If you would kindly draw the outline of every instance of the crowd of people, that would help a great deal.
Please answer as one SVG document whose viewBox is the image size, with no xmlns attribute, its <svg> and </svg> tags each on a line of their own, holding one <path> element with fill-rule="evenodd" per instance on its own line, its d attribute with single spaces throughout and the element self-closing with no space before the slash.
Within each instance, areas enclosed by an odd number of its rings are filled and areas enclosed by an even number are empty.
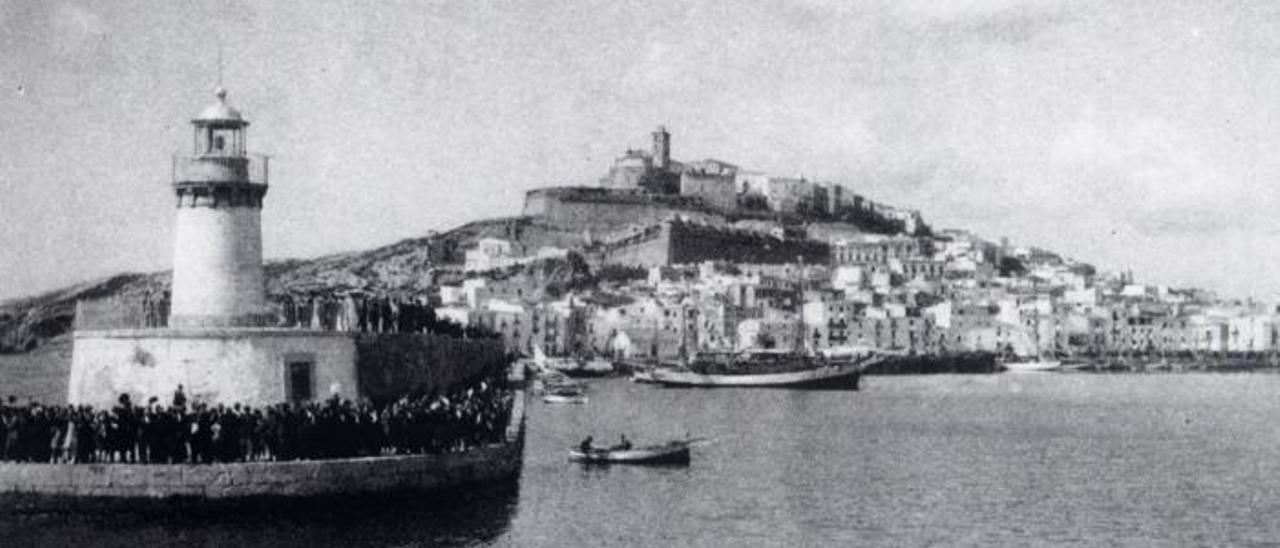
<svg viewBox="0 0 1280 548">
<path fill-rule="evenodd" d="M 332 293 L 313 292 L 309 293 L 290 293 L 273 297 L 267 316 L 266 325 L 304 329 L 368 333 L 404 333 L 431 334 L 472 338 L 498 338 L 494 332 L 475 325 L 464 325 L 438 315 L 425 296 L 397 297 L 356 292 Z M 139 328 L 164 328 L 170 324 L 171 293 L 167 290 L 155 290 L 126 298 L 110 298 L 98 301 L 81 301 L 77 306 L 75 321 L 78 329 Z M 0 341 L 3 350 L 10 350 L 14 345 Z"/>
<path fill-rule="evenodd" d="M 368 333 L 426 333 L 475 338 L 491 338 L 497 336 L 491 332 L 474 326 L 465 326 L 438 316 L 425 298 L 397 298 L 354 293 L 330 294 L 283 295 L 274 300 L 280 311 L 280 321 L 282 326 L 324 330 L 349 331 Z"/>
<path fill-rule="evenodd" d="M 369 332 L 398 332 L 407 333 L 422 332 L 434 319 L 434 311 L 428 304 L 412 299 L 397 299 L 386 297 L 366 296 L 356 293 L 340 294 L 283 295 L 275 301 L 280 307 L 283 324 L 287 326 L 329 330 Z"/>
<path fill-rule="evenodd" d="M 123 394 L 110 410 L 81 405 L 46 406 L 35 403 L 20 405 L 12 395 L 0 407 L 0 461 L 51 463 L 201 463 L 345 458 L 363 456 L 450 452 L 502 440 L 510 416 L 513 393 L 489 380 L 430 396 L 407 396 L 382 406 L 336 398 L 259 407 L 190 402 L 181 385 L 174 393 L 171 404 L 163 405 L 154 396 L 144 405 L 137 405 Z"/>
</svg>

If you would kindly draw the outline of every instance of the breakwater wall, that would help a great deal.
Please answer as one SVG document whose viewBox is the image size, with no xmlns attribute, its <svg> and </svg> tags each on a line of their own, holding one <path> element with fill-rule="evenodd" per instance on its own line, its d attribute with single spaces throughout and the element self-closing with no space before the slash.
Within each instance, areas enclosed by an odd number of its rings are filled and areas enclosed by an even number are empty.
<svg viewBox="0 0 1280 548">
<path fill-rule="evenodd" d="M 1163 356 L 1157 355 L 1102 356 L 1084 357 L 1077 360 L 1083 364 L 1078 368 L 1084 370 L 1126 372 L 1197 371 L 1218 371 L 1222 372 L 1273 369 L 1280 369 L 1280 355 L 1268 352 L 1222 352 L 1195 354 L 1188 353 L 1172 354 Z"/>
<path fill-rule="evenodd" d="M 945 355 L 892 356 L 882 361 L 869 365 L 863 373 L 868 375 L 929 374 L 952 373 L 993 373 L 1000 370 L 996 363 L 994 354 L 976 352 L 963 354 Z"/>
<path fill-rule="evenodd" d="M 518 476 L 523 454 L 525 391 L 517 391 L 504 441 L 454 453 L 368 457 L 330 460 L 207 464 L 68 464 L 0 463 L 0 511 L 35 512 L 69 508 L 130 507 L 130 502 L 230 502 L 255 499 L 303 499 L 354 496 L 380 496 L 400 493 L 445 490 L 473 484 L 500 481 Z"/>
</svg>

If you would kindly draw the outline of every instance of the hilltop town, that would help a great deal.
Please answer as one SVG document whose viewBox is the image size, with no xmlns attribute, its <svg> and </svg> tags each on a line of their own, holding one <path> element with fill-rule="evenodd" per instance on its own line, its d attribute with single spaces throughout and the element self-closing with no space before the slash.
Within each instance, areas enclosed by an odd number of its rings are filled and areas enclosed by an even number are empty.
<svg viewBox="0 0 1280 548">
<path fill-rule="evenodd" d="M 971 353 L 1066 356 L 1116 361 L 1270 355 L 1278 348 L 1274 309 L 1256 303 L 1223 303 L 1205 291 L 1139 284 L 1131 273 L 1101 274 L 1092 266 L 1042 249 L 992 241 L 963 230 L 929 228 L 918 211 L 877 203 L 840 184 L 769 175 L 715 159 L 681 162 L 671 159 L 671 136 L 659 126 L 651 150 L 627 150 L 595 187 L 544 188 L 528 193 L 524 214 L 531 223 L 578 235 L 582 258 L 596 271 L 611 274 L 588 290 L 548 295 L 535 277 L 519 274 L 516 265 L 568 252 L 553 246 L 532 249 L 521 232 L 479 239 L 464 257 L 465 280 L 440 285 L 440 311 L 459 321 L 476 323 L 501 334 L 509 350 L 526 355 L 538 346 L 559 354 L 589 353 L 614 357 L 677 358 L 699 351 L 868 345 L 916 356 L 944 356 Z"/>
<path fill-rule="evenodd" d="M 521 215 L 473 222 L 453 230 L 363 252 L 266 264 L 267 291 L 284 323 L 341 327 L 331 316 L 354 314 L 373 298 L 430 306 L 438 318 L 499 335 L 510 353 L 593 356 L 621 359 L 674 359 L 700 352 L 755 348 L 812 349 L 864 345 L 895 351 L 906 356 L 945 357 L 976 353 L 1067 356 L 1109 360 L 1271 356 L 1279 346 L 1274 309 L 1254 303 L 1223 303 L 1205 291 L 1139 284 L 1130 273 L 1109 274 L 1047 250 L 986 239 L 961 229 L 933 229 L 918 211 L 878 203 L 841 184 L 770 174 L 714 159 L 681 162 L 672 157 L 672 135 L 659 126 L 648 150 L 625 150 L 594 185 L 540 188 L 527 193 Z M 167 312 L 168 273 L 123 276 L 0 305 L 0 352 L 26 352 L 80 324 L 92 325 L 98 310 L 148 310 L 144 323 L 160 323 Z"/>
</svg>

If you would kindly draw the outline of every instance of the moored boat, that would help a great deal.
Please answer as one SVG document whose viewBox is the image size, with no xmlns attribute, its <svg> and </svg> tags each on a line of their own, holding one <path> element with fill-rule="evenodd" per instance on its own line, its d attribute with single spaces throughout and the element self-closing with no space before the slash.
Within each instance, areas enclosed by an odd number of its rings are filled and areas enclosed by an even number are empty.
<svg viewBox="0 0 1280 548">
<path fill-rule="evenodd" d="M 655 369 L 652 373 L 653 382 L 667 386 L 680 387 L 758 387 L 857 390 L 862 371 L 869 365 L 884 358 L 884 354 L 871 349 L 860 349 L 852 351 L 833 352 L 811 355 L 786 352 L 758 352 L 734 355 L 700 355 L 684 370 L 665 368 Z"/>
<path fill-rule="evenodd" d="M 598 359 L 562 359 L 550 362 L 550 367 L 554 370 L 572 377 L 598 377 L 610 375 L 614 372 L 614 367 L 612 363 L 606 360 Z"/>
<path fill-rule="evenodd" d="M 615 369 L 613 363 L 607 360 L 596 358 L 586 358 L 577 356 L 549 357 L 545 354 L 540 346 L 534 346 L 533 351 L 533 357 L 528 361 L 543 372 L 552 372 L 573 377 L 597 377 L 612 374 Z"/>
<path fill-rule="evenodd" d="M 688 464 L 690 460 L 690 454 L 689 441 L 672 441 L 665 444 L 625 449 L 603 448 L 589 450 L 585 452 L 578 448 L 570 449 L 569 454 L 569 460 L 575 462 L 605 464 Z"/>
<path fill-rule="evenodd" d="M 587 396 L 581 393 L 573 392 L 556 392 L 545 394 L 543 398 L 544 403 L 551 404 L 578 404 L 576 405 L 586 404 L 588 400 Z"/>
<path fill-rule="evenodd" d="M 630 381 L 638 383 L 656 383 L 652 369 L 643 371 L 636 371 L 631 374 Z"/>
<path fill-rule="evenodd" d="M 1062 362 L 1058 360 L 1053 360 L 1034 358 L 1023 360 L 1012 360 L 1001 362 L 1001 364 L 1007 371 L 1016 373 L 1027 372 L 1038 372 L 1058 370 L 1062 366 Z"/>
</svg>

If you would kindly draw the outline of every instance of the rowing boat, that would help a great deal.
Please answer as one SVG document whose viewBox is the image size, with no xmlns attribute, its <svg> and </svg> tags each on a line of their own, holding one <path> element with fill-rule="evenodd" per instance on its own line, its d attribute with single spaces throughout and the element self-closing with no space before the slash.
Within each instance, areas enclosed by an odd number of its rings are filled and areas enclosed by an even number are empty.
<svg viewBox="0 0 1280 548">
<path fill-rule="evenodd" d="M 689 441 L 671 441 L 666 444 L 626 449 L 614 449 L 610 448 L 592 449 L 584 452 L 576 448 L 569 450 L 569 460 L 575 462 L 605 464 L 688 464 L 690 460 Z"/>
<path fill-rule="evenodd" d="M 566 393 L 550 393 L 543 396 L 544 403 L 551 404 L 586 404 L 588 400 L 587 396 L 582 394 Z"/>
</svg>

